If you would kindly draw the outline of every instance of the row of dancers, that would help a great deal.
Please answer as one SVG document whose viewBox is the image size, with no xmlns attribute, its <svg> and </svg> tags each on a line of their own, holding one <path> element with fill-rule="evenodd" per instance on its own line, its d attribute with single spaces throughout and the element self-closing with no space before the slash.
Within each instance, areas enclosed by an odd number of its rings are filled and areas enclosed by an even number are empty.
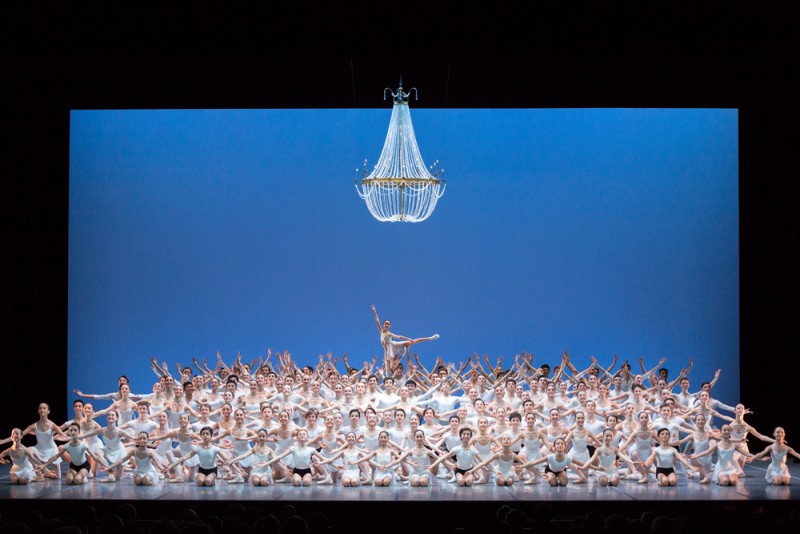
<svg viewBox="0 0 800 534">
<path fill-rule="evenodd" d="M 111 403 L 103 410 L 76 398 L 73 418 L 60 426 L 50 420 L 48 404 L 39 404 L 37 421 L 0 442 L 12 444 L 0 454 L 0 461 L 12 460 L 11 483 L 22 484 L 61 476 L 60 461 L 70 461 L 64 483 L 83 484 L 94 478 L 103 483 L 120 481 L 129 469 L 135 485 L 193 480 L 199 486 L 213 486 L 221 475 L 230 483 L 248 482 L 258 487 L 286 481 L 298 486 L 313 484 L 429 486 L 442 478 L 462 486 L 489 483 L 506 486 L 544 481 L 553 486 L 585 482 L 593 477 L 604 487 L 628 478 L 642 484 L 654 479 L 662 486 L 677 484 L 676 467 L 702 483 L 736 485 L 746 462 L 769 459 L 767 481 L 780 485 L 791 482 L 785 456 L 800 457 L 785 441 L 785 432 L 779 426 L 769 438 L 746 423 L 744 405 L 729 406 L 710 396 L 720 371 L 695 394 L 688 390 L 692 362 L 671 381 L 663 360 L 648 371 L 640 357 L 641 374 L 634 374 L 627 360 L 615 371 L 617 358 L 605 369 L 594 359 L 582 372 L 575 368 L 567 352 L 552 373 L 548 365 L 534 366 L 531 355 L 522 353 L 507 370 L 475 355 L 457 365 L 437 360 L 430 373 L 408 349 L 413 345 L 439 337 L 393 340 L 388 321 L 382 324 L 374 312 L 385 350 L 381 367 L 375 359 L 356 369 L 343 356 L 344 371 L 338 369 L 339 358 L 321 356 L 317 365 L 300 368 L 288 353 L 267 354 L 267 359 L 244 363 L 240 355 L 228 366 L 219 354 L 214 368 L 193 359 L 194 368 L 178 365 L 179 376 L 172 375 L 168 366 L 151 359 L 151 367 L 159 378 L 149 394 L 132 394 L 126 377 L 120 377 L 118 391 L 106 394 L 75 393 L 82 397 Z M 770 444 L 762 451 L 751 455 L 747 441 L 748 434 Z M 35 435 L 36 445 L 28 448 L 21 441 L 25 435 Z M 716 418 L 727 422 L 717 429 Z M 105 415 L 106 427 L 96 422 Z"/>
</svg>

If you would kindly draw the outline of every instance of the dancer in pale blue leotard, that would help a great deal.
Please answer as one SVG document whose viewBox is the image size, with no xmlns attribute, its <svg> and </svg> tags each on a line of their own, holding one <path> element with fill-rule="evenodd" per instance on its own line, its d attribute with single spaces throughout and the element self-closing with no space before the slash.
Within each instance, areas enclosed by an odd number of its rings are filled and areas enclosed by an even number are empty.
<svg viewBox="0 0 800 534">
<path fill-rule="evenodd" d="M 791 477 L 786 461 L 788 453 L 800 460 L 800 455 L 785 443 L 785 430 L 781 427 L 777 427 L 773 433 L 775 442 L 767 447 L 762 452 L 755 455 L 752 459 L 764 459 L 768 454 L 770 457 L 770 463 L 767 468 L 765 478 L 770 484 L 777 485 L 790 485 Z"/>
<path fill-rule="evenodd" d="M 553 446 L 555 450 L 555 454 L 549 454 L 541 458 L 527 462 L 521 465 L 519 469 L 526 469 L 544 463 L 545 465 L 545 476 L 551 486 L 566 486 L 568 482 L 566 468 L 570 467 L 579 477 L 578 483 L 586 482 L 587 478 L 582 469 L 582 465 L 574 463 L 566 454 L 566 441 L 560 437 L 555 439 Z"/>
</svg>

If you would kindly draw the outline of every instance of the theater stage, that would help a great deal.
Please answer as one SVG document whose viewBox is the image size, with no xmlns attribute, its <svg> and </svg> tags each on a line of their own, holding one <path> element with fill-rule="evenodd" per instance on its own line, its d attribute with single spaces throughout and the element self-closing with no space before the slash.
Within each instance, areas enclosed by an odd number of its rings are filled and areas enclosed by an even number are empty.
<svg viewBox="0 0 800 534">
<path fill-rule="evenodd" d="M 9 467 L 4 465 L 0 471 L 0 499 L 91 501 L 219 501 L 337 502 L 341 501 L 365 503 L 382 501 L 401 502 L 440 502 L 444 501 L 475 502 L 491 501 L 500 502 L 559 502 L 566 501 L 591 502 L 710 501 L 800 501 L 800 464 L 789 464 L 793 479 L 791 485 L 779 487 L 768 484 L 764 478 L 766 462 L 745 466 L 747 478 L 741 479 L 737 487 L 722 487 L 714 484 L 700 485 L 696 479 L 689 481 L 683 476 L 679 476 L 677 487 L 661 488 L 654 482 L 644 485 L 623 479 L 617 487 L 601 487 L 593 477 L 587 484 L 571 484 L 566 487 L 552 488 L 542 481 L 535 485 L 500 487 L 490 484 L 462 488 L 438 478 L 434 486 L 426 488 L 413 488 L 401 483 L 386 487 L 364 486 L 348 489 L 338 485 L 299 487 L 283 484 L 256 488 L 248 484 L 230 484 L 221 481 L 215 487 L 200 488 L 190 483 L 177 484 L 161 482 L 149 487 L 136 487 L 129 477 L 116 483 L 104 484 L 94 480 L 82 486 L 68 486 L 57 480 L 49 480 L 24 486 L 11 485 L 9 481 Z"/>
</svg>

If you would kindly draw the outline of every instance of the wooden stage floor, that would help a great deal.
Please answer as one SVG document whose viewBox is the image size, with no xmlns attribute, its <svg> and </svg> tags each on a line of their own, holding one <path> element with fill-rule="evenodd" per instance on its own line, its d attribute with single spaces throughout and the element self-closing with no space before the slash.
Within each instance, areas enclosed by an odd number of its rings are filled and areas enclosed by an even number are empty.
<svg viewBox="0 0 800 534">
<path fill-rule="evenodd" d="M 747 476 L 735 487 L 721 487 L 714 484 L 700 485 L 697 480 L 687 480 L 685 476 L 679 476 L 677 487 L 661 488 L 653 481 L 645 486 L 625 479 L 616 487 L 601 487 L 592 477 L 586 485 L 571 484 L 566 487 L 552 488 L 543 482 L 528 486 L 498 487 L 492 484 L 462 488 L 440 479 L 430 488 L 414 488 L 401 484 L 385 487 L 364 486 L 353 488 L 326 486 L 294 487 L 284 484 L 256 488 L 248 484 L 229 484 L 223 481 L 210 488 L 200 488 L 191 483 L 176 484 L 161 482 L 149 487 L 136 487 L 129 477 L 116 483 L 104 484 L 93 480 L 82 486 L 66 486 L 61 481 L 49 480 L 24 486 L 10 485 L 7 466 L 0 466 L 0 500 L 67 501 L 207 501 L 229 502 L 233 501 L 314 502 L 334 502 L 341 501 L 366 503 L 383 501 L 400 502 L 525 502 L 561 502 L 565 501 L 592 502 L 705 501 L 795 501 L 800 503 L 800 464 L 789 464 L 793 479 L 791 485 L 779 487 L 768 484 L 764 478 L 765 463 L 745 466 Z"/>
</svg>

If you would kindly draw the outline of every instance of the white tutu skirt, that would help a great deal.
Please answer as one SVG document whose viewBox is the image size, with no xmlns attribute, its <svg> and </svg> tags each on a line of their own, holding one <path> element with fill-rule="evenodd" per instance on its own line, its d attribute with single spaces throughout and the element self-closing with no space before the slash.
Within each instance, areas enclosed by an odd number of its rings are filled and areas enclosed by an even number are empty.
<svg viewBox="0 0 800 534">
<path fill-rule="evenodd" d="M 777 477 L 785 477 L 790 476 L 788 466 L 784 463 L 780 463 L 782 464 L 774 465 L 770 464 L 767 468 L 765 477 L 768 482 L 773 483 Z"/>
</svg>

